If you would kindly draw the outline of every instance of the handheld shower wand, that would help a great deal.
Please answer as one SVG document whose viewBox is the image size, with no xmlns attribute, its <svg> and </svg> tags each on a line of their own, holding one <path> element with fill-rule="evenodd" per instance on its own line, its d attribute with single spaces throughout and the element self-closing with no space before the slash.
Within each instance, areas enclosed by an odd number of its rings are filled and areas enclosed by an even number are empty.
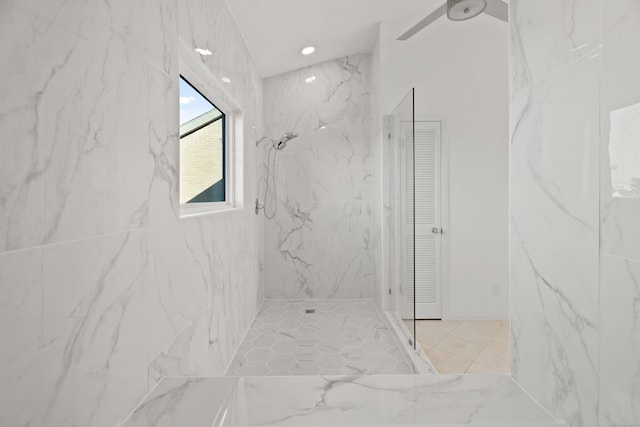
<svg viewBox="0 0 640 427">
<path fill-rule="evenodd" d="M 268 153 L 267 162 L 267 173 L 264 198 L 264 202 L 261 204 L 258 197 L 255 201 L 255 214 L 257 215 L 262 208 L 266 219 L 271 219 L 276 216 L 278 204 L 277 195 L 276 170 L 275 166 L 277 161 L 277 157 L 278 151 L 283 150 L 286 146 L 288 141 L 298 137 L 298 134 L 293 132 L 286 132 L 278 141 L 268 137 L 264 137 L 256 142 L 256 146 L 259 146 L 263 141 L 267 140 L 271 142 L 272 146 Z M 271 164 L 271 152 L 275 149 L 275 154 L 273 162 L 273 177 L 272 177 L 275 206 L 272 214 L 268 215 L 266 210 L 267 198 L 269 191 L 269 187 Z"/>
</svg>

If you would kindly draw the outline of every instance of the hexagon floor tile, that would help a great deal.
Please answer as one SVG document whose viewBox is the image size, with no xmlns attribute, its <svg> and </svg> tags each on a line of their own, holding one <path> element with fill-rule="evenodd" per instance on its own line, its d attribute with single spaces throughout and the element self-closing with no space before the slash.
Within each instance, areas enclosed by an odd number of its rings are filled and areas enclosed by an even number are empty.
<svg viewBox="0 0 640 427">
<path fill-rule="evenodd" d="M 405 374 L 414 373 L 404 360 L 390 332 L 369 300 L 266 300 L 228 369 L 226 376 L 267 375 Z M 309 309 L 316 311 L 308 314 Z"/>
</svg>

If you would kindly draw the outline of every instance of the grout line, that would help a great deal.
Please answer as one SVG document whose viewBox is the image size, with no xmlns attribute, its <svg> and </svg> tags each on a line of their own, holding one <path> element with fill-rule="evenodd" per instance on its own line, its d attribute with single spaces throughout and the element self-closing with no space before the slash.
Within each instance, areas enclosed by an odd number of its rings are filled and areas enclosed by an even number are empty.
<svg viewBox="0 0 640 427">
<path fill-rule="evenodd" d="M 160 384 L 167 377 L 163 376 L 160 380 L 156 382 L 156 383 L 135 405 L 128 415 L 119 421 L 118 422 L 115 427 L 120 427 L 124 425 L 133 415 L 147 400 Z"/>
<path fill-rule="evenodd" d="M 556 423 L 564 423 L 564 420 L 560 420 L 553 415 L 550 411 L 535 398 L 512 376 L 510 376 L 510 380 L 527 396 L 545 413 Z"/>
</svg>

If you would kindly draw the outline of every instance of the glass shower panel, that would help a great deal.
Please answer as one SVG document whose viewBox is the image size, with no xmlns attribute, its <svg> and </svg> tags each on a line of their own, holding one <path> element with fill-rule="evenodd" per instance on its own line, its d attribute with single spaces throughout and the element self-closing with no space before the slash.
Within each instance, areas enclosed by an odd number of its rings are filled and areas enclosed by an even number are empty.
<svg viewBox="0 0 640 427">
<path fill-rule="evenodd" d="M 414 174 L 415 168 L 414 150 L 415 144 L 414 89 L 411 90 L 387 118 L 388 135 L 387 158 L 389 159 L 387 189 L 389 195 L 387 199 L 390 224 L 389 231 L 389 276 L 391 292 L 390 308 L 398 323 L 401 324 L 412 347 L 416 347 L 415 324 L 415 276 L 414 272 L 415 236 Z"/>
</svg>

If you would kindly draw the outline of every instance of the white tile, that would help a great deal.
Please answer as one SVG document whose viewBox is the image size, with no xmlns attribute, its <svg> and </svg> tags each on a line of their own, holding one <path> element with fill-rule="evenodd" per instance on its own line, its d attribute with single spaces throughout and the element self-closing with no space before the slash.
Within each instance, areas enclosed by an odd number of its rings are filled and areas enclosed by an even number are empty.
<svg viewBox="0 0 640 427">
<path fill-rule="evenodd" d="M 265 81 L 266 134 L 274 138 L 291 129 L 300 134 L 279 156 L 278 200 L 279 210 L 274 220 L 265 221 L 265 294 L 267 298 L 355 298 L 371 296 L 372 270 L 370 239 L 370 173 L 368 115 L 364 105 L 368 100 L 369 57 L 364 55 L 357 55 L 315 65 L 311 67 L 270 78 Z M 317 75 L 312 84 L 305 83 L 304 78 L 311 74 Z M 326 129 L 318 129 L 321 124 L 327 124 Z M 338 247 L 342 248 L 341 253 L 335 253 Z"/>
<path fill-rule="evenodd" d="M 148 88 L 147 92 L 149 117 L 148 122 L 148 156 L 146 160 L 150 165 L 149 169 L 151 180 L 147 195 L 149 216 L 149 225 L 154 226 L 160 225 L 165 227 L 169 224 L 173 225 L 179 217 L 179 185 L 178 181 L 179 147 L 178 128 L 179 118 L 179 106 L 175 101 L 178 97 L 178 84 L 175 78 L 166 75 L 150 64 L 148 70 Z"/>
<path fill-rule="evenodd" d="M 640 357 L 640 314 L 637 309 L 640 296 L 640 263 L 606 255 L 602 257 L 601 323 L 600 398 L 599 425 L 603 427 L 627 425 L 637 425 L 640 421 L 640 409 L 637 404 L 637 397 L 640 392 L 640 368 L 638 364 Z"/>
<path fill-rule="evenodd" d="M 219 420 L 220 408 L 228 397 L 232 395 L 238 380 L 234 378 L 222 378 L 218 381 L 213 382 L 209 380 L 199 379 L 174 378 L 164 380 L 149 396 L 153 399 L 147 404 L 143 404 L 125 423 L 126 427 L 149 426 L 165 427 L 182 425 L 203 426 L 210 426 Z M 167 408 L 159 412 L 155 408 Z M 166 410 L 171 406 L 172 410 Z"/>
<path fill-rule="evenodd" d="M 366 216 L 362 209 L 362 204 L 358 202 L 324 202 L 315 204 L 310 216 L 314 228 L 307 234 L 312 246 L 313 262 L 311 269 L 313 285 L 313 296 L 317 298 L 367 298 L 371 296 L 371 270 L 365 254 L 368 249 L 368 237 L 365 233 Z"/>
<path fill-rule="evenodd" d="M 89 39 L 79 38 L 63 62 L 56 70 L 43 93 L 46 121 L 44 126 L 46 170 L 45 199 L 45 242 L 52 243 L 121 231 L 146 225 L 147 215 L 145 202 L 150 180 L 148 165 L 146 78 L 147 67 L 138 47 L 128 46 L 122 39 L 116 38 Z"/>
<path fill-rule="evenodd" d="M 224 425 L 232 426 L 251 425 L 334 425 L 338 426 L 375 424 L 380 425 L 444 425 L 463 424 L 484 425 L 553 424 L 553 420 L 505 375 L 485 375 L 391 376 L 263 377 L 192 379 L 166 379 L 139 407 L 124 426 L 136 426 L 219 425 L 220 419 L 215 415 L 225 413 Z"/>
<path fill-rule="evenodd" d="M 543 0 L 539 1 L 515 0 L 509 3 L 511 31 L 511 64 L 512 92 L 518 91 L 546 77 L 575 60 L 591 55 L 601 44 L 601 27 L 600 2 L 596 0 L 587 0 L 576 3 L 570 0 Z"/>
<path fill-rule="evenodd" d="M 217 53 L 205 63 L 215 78 L 224 73 L 233 80 L 224 96 L 233 97 L 243 109 L 245 141 L 254 126 L 262 133 L 262 83 L 239 31 L 224 1 L 191 1 L 178 8 L 175 0 L 131 2 L 116 0 L 107 3 L 92 0 L 79 4 L 55 0 L 47 2 L 8 0 L 0 5 L 0 52 L 12 61 L 3 61 L 0 70 L 9 84 L 0 88 L 0 129 L 3 133 L 0 163 L 0 251 L 21 250 L 0 256 L 1 325 L 15 325 L 4 337 L 0 357 L 2 383 L 0 424 L 63 426 L 112 425 L 127 413 L 148 387 L 148 378 L 168 372 L 223 373 L 253 317 L 261 297 L 262 278 L 258 262 L 263 248 L 255 240 L 262 233 L 260 222 L 249 209 L 198 218 L 179 219 L 177 201 L 177 123 L 178 21 L 186 43 L 201 42 Z M 247 141 L 243 158 L 247 162 L 240 185 L 246 205 L 255 197 L 256 149 Z"/>
<path fill-rule="evenodd" d="M 512 341 L 511 364 L 514 378 L 529 392 L 560 419 L 575 420 L 576 424 L 597 425 L 598 315 L 598 290 L 599 218 L 598 212 L 599 124 L 599 57 L 582 59 L 517 93 L 514 97 L 512 107 L 511 175 L 511 291 Z"/>
<path fill-rule="evenodd" d="M 640 193 L 634 190 L 634 179 L 640 176 L 639 164 L 640 158 L 637 141 L 640 136 L 638 121 L 640 114 L 640 89 L 637 85 L 640 62 L 636 56 L 627 54 L 640 34 L 639 26 L 640 12 L 637 2 L 626 0 L 618 0 L 607 4 L 603 11 L 602 113 L 601 118 L 602 133 L 601 186 L 601 246 L 600 301 L 601 335 L 599 392 L 599 425 L 606 427 L 622 425 L 635 425 L 640 423 L 640 411 L 637 404 L 638 386 L 640 375 L 637 361 L 640 356 L 639 333 L 640 320 L 637 303 L 640 293 L 640 229 L 637 218 L 640 214 Z"/>
<path fill-rule="evenodd" d="M 6 7 L 0 15 L 0 54 L 6 58 L 13 58 L 0 64 L 0 72 L 10 84 L 4 84 L 0 90 L 0 131 L 4 137 L 0 140 L 0 148 L 4 154 L 0 159 L 0 197 L 2 204 L 0 211 L 0 251 L 26 248 L 41 244 L 44 238 L 45 152 L 44 128 L 45 124 L 45 113 L 43 91 L 51 74 L 55 69 L 55 63 L 68 55 L 77 36 L 39 20 L 35 20 L 29 15 L 13 7 Z M 49 43 L 53 39 L 57 40 L 56 44 Z"/>
<path fill-rule="evenodd" d="M 392 374 L 411 373 L 388 329 L 383 324 L 370 300 L 309 300 L 284 302 L 275 300 L 266 300 L 261 310 L 230 365 L 226 375 L 272 375 L 276 372 L 281 375 L 329 375 L 336 372 L 347 374 L 375 374 L 379 373 Z M 292 330 L 279 330 L 279 324 L 286 318 Z M 351 327 L 354 335 L 346 336 L 342 333 L 347 326 Z M 304 314 L 305 310 L 313 307 L 317 312 L 313 314 Z M 275 330 L 264 327 L 273 323 Z M 174 371 L 168 375 L 178 375 Z"/>
<path fill-rule="evenodd" d="M 145 265 L 146 246 L 141 232 L 132 232 L 45 247 L 43 274 L 43 339 L 45 352 L 42 361 L 48 367 L 41 383 L 47 392 L 46 412 L 42 415 L 47 425 L 63 425 L 114 424 L 147 390 L 147 305 L 143 280 Z M 72 267 L 65 260 L 74 260 Z"/>
<path fill-rule="evenodd" d="M 44 409 L 46 394 L 39 384 L 47 371 L 42 359 L 42 318 L 41 314 L 42 298 L 42 248 L 0 254 L 0 334 L 2 341 L 0 348 L 0 400 L 2 408 L 0 415 L 0 425 L 25 425 L 41 416 Z"/>
<path fill-rule="evenodd" d="M 2 336 L 2 345 L 0 349 L 0 369 L 4 371 L 17 359 L 23 355 L 31 351 L 41 343 L 42 307 L 42 270 L 43 252 L 41 247 L 29 250 L 0 254 L 0 318 L 0 336 Z"/>
<path fill-rule="evenodd" d="M 605 253 L 640 261 L 640 225 L 637 219 L 640 215 L 640 193 L 638 186 L 640 175 L 640 148 L 637 142 L 640 137 L 640 87 L 637 83 L 640 70 L 640 61 L 637 56 L 628 54 L 634 48 L 640 35 L 640 10 L 636 1 L 619 0 L 607 3 L 603 10 L 603 19 L 602 90 L 602 111 L 601 122 L 602 130 L 601 189 L 602 219 L 601 230 L 602 248 Z"/>
<path fill-rule="evenodd" d="M 177 0 L 164 0 L 160 1 L 152 0 L 148 0 L 145 11 L 146 23 L 145 27 L 146 33 L 146 39 L 145 52 L 150 61 L 169 76 L 176 76 L 178 68 L 178 33 L 177 10 Z"/>
</svg>

